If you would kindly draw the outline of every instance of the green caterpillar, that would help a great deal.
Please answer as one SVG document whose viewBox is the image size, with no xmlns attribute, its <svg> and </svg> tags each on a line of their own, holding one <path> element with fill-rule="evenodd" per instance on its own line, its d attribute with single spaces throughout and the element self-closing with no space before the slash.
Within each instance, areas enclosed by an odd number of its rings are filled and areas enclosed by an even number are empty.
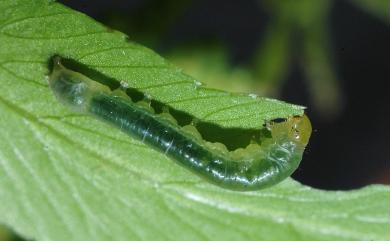
<svg viewBox="0 0 390 241">
<path fill-rule="evenodd" d="M 204 141 L 193 125 L 181 126 L 176 123 L 172 116 L 167 113 L 155 114 L 152 109 L 143 102 L 134 103 L 122 90 L 111 91 L 108 87 L 90 79 L 82 74 L 65 68 L 61 63 L 60 57 L 55 57 L 52 72 L 49 79 L 49 85 L 58 99 L 62 102 L 70 106 L 76 111 L 89 114 L 112 124 L 128 134 L 163 152 L 178 163 L 211 182 L 224 188 L 243 191 L 254 190 L 270 186 L 280 182 L 292 174 L 296 169 L 302 159 L 302 155 L 311 135 L 311 123 L 306 115 L 291 117 L 281 123 L 269 122 L 267 126 L 271 134 L 271 138 L 267 138 L 260 144 L 249 144 L 245 149 L 241 148 L 230 152 L 222 143 L 213 143 Z"/>
</svg>

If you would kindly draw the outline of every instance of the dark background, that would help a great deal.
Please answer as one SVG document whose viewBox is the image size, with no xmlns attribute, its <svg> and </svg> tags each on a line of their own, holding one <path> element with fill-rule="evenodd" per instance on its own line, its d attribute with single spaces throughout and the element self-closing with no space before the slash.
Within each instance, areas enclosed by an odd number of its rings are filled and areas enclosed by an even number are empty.
<svg viewBox="0 0 390 241">
<path fill-rule="evenodd" d="M 307 106 L 307 111 L 315 130 L 301 166 L 294 174 L 294 178 L 310 186 L 326 189 L 351 189 L 374 183 L 383 183 L 390 184 L 390 130 L 389 126 L 390 120 L 389 108 L 390 96 L 389 78 L 390 74 L 390 23 L 347 1 L 335 1 L 331 9 L 329 18 L 330 42 L 334 70 L 338 78 L 343 102 L 341 111 L 333 118 L 326 118 L 316 109 L 308 96 L 308 90 L 304 75 L 298 63 L 292 62 L 288 74 L 282 84 L 279 98 L 290 102 Z M 61 0 L 65 5 L 85 13 L 108 26 L 126 33 L 134 40 L 153 49 L 161 55 L 183 42 L 190 42 L 209 36 L 217 36 L 228 48 L 230 60 L 233 66 L 249 63 L 257 45 L 261 41 L 267 25 L 273 17 L 255 1 L 218 0 L 214 1 L 153 1 L 149 0 L 115 1 L 98 0 L 82 1 Z"/>
</svg>

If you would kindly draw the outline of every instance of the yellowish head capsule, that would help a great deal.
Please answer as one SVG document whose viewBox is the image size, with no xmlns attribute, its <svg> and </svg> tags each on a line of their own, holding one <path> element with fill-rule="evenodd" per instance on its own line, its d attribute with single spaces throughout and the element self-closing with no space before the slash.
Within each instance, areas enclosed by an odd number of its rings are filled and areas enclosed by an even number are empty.
<svg viewBox="0 0 390 241">
<path fill-rule="evenodd" d="M 311 123 L 308 117 L 305 114 L 301 116 L 297 116 L 289 117 L 286 121 L 279 123 L 273 123 L 270 127 L 273 138 L 280 138 L 287 135 L 289 139 L 304 146 L 308 144 L 311 135 L 312 129 Z"/>
<path fill-rule="evenodd" d="M 302 115 L 304 116 L 292 117 L 291 117 L 289 121 L 291 121 L 292 125 L 291 130 L 292 137 L 300 143 L 305 146 L 308 144 L 312 131 L 312 126 L 310 121 L 306 114 Z"/>
</svg>

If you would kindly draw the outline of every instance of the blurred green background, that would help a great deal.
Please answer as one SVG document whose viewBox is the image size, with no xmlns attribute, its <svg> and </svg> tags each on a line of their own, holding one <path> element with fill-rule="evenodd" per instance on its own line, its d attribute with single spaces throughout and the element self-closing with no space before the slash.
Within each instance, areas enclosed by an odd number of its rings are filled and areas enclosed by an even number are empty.
<svg viewBox="0 0 390 241">
<path fill-rule="evenodd" d="M 303 183 L 317 188 L 337 190 L 358 188 L 372 183 L 390 184 L 390 115 L 388 106 L 390 101 L 390 0 L 249 0 L 245 1 L 223 0 L 194 1 L 190 0 L 110 0 L 61 0 L 63 4 L 87 14 L 111 28 L 127 33 L 130 39 L 154 50 L 209 87 L 235 92 L 244 92 L 276 98 L 308 107 L 307 112 L 313 123 L 314 132 L 300 168 L 292 176 Z M 20 240 L 4 228 L 0 228 L 0 241 Z"/>
</svg>

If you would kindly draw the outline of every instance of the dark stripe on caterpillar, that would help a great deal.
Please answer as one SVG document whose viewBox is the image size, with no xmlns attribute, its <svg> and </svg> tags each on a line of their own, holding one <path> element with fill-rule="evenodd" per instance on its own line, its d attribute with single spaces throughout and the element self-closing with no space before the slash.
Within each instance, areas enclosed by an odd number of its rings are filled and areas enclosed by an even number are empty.
<svg viewBox="0 0 390 241">
<path fill-rule="evenodd" d="M 281 122 L 269 122 L 267 126 L 272 136 L 263 140 L 260 144 L 250 144 L 245 148 L 229 151 L 222 143 L 213 143 L 204 141 L 193 125 L 182 126 L 178 125 L 173 117 L 167 113 L 155 114 L 152 108 L 142 101 L 135 103 L 121 90 L 113 91 L 106 86 L 91 79 L 80 73 L 65 68 L 61 63 L 60 57 L 54 57 L 53 70 L 50 76 L 49 84 L 54 93 L 60 101 L 70 106 L 76 111 L 87 113 L 112 124 L 128 134 L 161 151 L 183 166 L 211 182 L 225 188 L 244 191 L 259 189 L 273 185 L 283 180 L 294 172 L 302 159 L 302 155 L 307 144 L 311 133 L 311 124 L 306 115 L 290 117 Z"/>
</svg>

